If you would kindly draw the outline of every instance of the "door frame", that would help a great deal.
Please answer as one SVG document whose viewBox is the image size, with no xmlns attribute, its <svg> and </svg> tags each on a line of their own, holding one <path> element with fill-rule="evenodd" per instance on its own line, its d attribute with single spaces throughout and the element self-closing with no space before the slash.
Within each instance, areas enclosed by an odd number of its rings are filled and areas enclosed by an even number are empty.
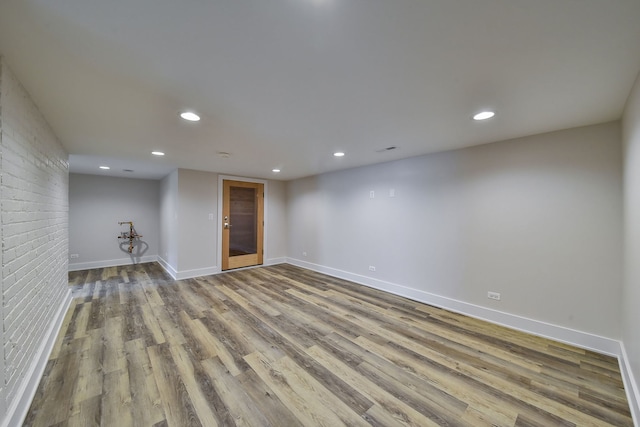
<svg viewBox="0 0 640 427">
<path fill-rule="evenodd" d="M 218 174 L 218 181 L 217 208 L 217 221 L 215 225 L 217 238 L 217 270 L 223 273 L 222 266 L 222 234 L 221 230 L 223 215 L 223 181 L 226 180 L 241 181 L 255 183 L 259 183 L 264 185 L 264 201 L 263 218 L 264 222 L 263 233 L 263 265 L 267 265 L 268 255 L 267 247 L 268 237 L 268 233 L 267 229 L 268 223 L 268 180 L 250 178 L 228 175 L 222 175 Z M 228 270 L 226 271 L 234 271 L 238 269 Z M 243 267 L 246 268 L 254 268 L 253 267 Z"/>
</svg>

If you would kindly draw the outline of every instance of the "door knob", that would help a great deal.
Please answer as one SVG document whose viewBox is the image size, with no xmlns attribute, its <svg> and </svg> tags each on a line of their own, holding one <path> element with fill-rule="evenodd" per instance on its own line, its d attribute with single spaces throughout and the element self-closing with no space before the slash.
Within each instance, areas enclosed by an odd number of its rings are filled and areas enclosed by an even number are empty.
<svg viewBox="0 0 640 427">
<path fill-rule="evenodd" d="M 224 223 L 224 228 L 227 229 L 231 227 L 231 224 L 227 223 Z"/>
</svg>

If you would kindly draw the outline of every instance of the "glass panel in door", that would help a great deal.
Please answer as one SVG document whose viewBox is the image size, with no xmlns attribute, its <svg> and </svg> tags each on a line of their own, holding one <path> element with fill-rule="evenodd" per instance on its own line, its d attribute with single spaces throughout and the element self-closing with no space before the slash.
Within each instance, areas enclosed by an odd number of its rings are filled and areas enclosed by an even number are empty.
<svg viewBox="0 0 640 427">
<path fill-rule="evenodd" d="M 223 180 L 223 220 L 222 231 L 223 235 L 222 260 L 222 270 L 263 264 L 263 221 L 264 185 L 259 183 Z"/>
<path fill-rule="evenodd" d="M 230 257 L 257 253 L 257 226 L 256 221 L 257 211 L 256 188 L 236 187 L 230 186 L 230 216 L 233 220 L 233 224 L 229 231 L 230 232 L 229 245 L 229 255 Z"/>
</svg>

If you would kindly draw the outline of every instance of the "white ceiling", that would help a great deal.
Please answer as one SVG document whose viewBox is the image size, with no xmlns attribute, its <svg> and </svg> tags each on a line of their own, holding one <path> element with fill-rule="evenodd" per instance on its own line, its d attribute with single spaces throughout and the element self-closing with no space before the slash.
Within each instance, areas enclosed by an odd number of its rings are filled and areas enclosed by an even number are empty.
<svg viewBox="0 0 640 427">
<path fill-rule="evenodd" d="M 618 119 L 640 66 L 640 0 L 214 0 L 204 1 L 138 0 L 0 0 L 0 51 L 33 98 L 71 156 L 71 171 L 157 179 L 177 167 L 262 178 L 291 179 L 328 171 Z M 469 116 L 486 107 L 497 109 L 498 115 L 488 122 L 473 122 Z M 184 122 L 177 114 L 184 109 L 193 109 L 203 117 L 199 123 Z M 165 158 L 151 158 L 151 150 L 166 151 Z M 399 149 L 379 154 L 376 150 L 395 145 Z M 338 149 L 348 154 L 339 160 L 331 155 Z M 96 168 L 106 162 L 112 170 L 104 173 Z M 220 158 L 219 151 L 232 153 L 230 158 Z M 278 176 L 270 172 L 275 166 L 283 170 Z"/>
</svg>

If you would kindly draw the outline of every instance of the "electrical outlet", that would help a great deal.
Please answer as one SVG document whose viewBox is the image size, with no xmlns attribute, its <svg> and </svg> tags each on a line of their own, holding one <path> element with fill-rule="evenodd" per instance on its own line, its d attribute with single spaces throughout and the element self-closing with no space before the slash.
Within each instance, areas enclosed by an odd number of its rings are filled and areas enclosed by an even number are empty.
<svg viewBox="0 0 640 427">
<path fill-rule="evenodd" d="M 214 215 L 213 213 L 209 213 L 208 218 L 209 220 L 213 220 L 214 219 Z"/>
<path fill-rule="evenodd" d="M 371 199 L 375 198 L 375 192 L 372 190 L 371 190 L 369 195 Z"/>
<path fill-rule="evenodd" d="M 70 258 L 72 259 L 76 259 L 79 258 L 79 254 L 70 254 Z"/>
<path fill-rule="evenodd" d="M 307 252 L 305 251 L 306 252 L 302 252 L 303 257 L 307 257 Z"/>
<path fill-rule="evenodd" d="M 497 301 L 501 300 L 501 296 L 500 293 L 494 292 L 489 291 L 488 294 L 488 298 L 490 299 L 497 300 Z"/>
<path fill-rule="evenodd" d="M 376 271 L 376 267 L 374 266 L 369 266 L 369 271 L 375 272 Z"/>
</svg>

